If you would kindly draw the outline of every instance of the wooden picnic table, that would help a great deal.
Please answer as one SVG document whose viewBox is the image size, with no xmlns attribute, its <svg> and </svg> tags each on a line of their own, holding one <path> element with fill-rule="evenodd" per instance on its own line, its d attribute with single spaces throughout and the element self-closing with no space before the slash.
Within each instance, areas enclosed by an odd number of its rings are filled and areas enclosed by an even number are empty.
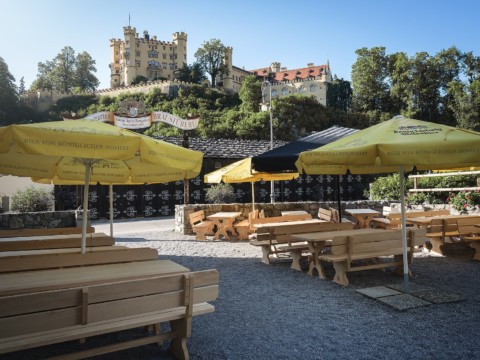
<svg viewBox="0 0 480 360">
<path fill-rule="evenodd" d="M 215 224 L 217 228 L 214 235 L 214 239 L 218 239 L 222 235 L 224 239 L 229 240 L 230 238 L 227 232 L 230 231 L 234 236 L 238 236 L 238 235 L 233 225 L 233 223 L 237 217 L 241 215 L 241 212 L 219 212 L 214 214 L 207 216 L 207 219 L 212 220 Z"/>
<path fill-rule="evenodd" d="M 298 241 L 304 241 L 308 243 L 309 249 L 312 254 L 309 266 L 308 274 L 314 276 L 314 271 L 316 269 L 321 279 L 326 279 L 325 273 L 323 267 L 320 262 L 319 257 L 320 253 L 324 248 L 327 242 L 332 240 L 335 236 L 350 236 L 358 234 L 373 234 L 381 232 L 397 231 L 395 230 L 372 229 L 369 228 L 365 229 L 341 230 L 336 231 L 322 232 L 307 233 L 292 235 L 292 237 Z"/>
<path fill-rule="evenodd" d="M 44 270 L 31 271 L 16 273 L 0 274 L 0 296 L 15 295 L 48 290 L 65 289 L 102 283 L 126 280 L 131 280 L 165 275 L 186 273 L 190 270 L 170 260 L 152 260 L 146 261 L 89 266 L 87 267 L 78 267 Z"/>
<path fill-rule="evenodd" d="M 380 215 L 380 212 L 375 210 L 370 209 L 366 208 L 368 209 L 345 209 L 345 211 L 354 217 L 356 221 L 356 227 L 357 229 L 368 228 L 370 221 L 375 217 Z"/>
<path fill-rule="evenodd" d="M 475 217 L 479 218 L 479 223 L 480 221 L 480 216 L 478 215 L 462 215 L 458 214 L 460 215 L 451 215 L 431 216 L 407 218 L 406 219 L 406 223 L 414 225 L 416 227 L 420 227 L 424 228 L 431 224 L 432 219 L 452 219 L 471 218 L 475 218 Z"/>
</svg>

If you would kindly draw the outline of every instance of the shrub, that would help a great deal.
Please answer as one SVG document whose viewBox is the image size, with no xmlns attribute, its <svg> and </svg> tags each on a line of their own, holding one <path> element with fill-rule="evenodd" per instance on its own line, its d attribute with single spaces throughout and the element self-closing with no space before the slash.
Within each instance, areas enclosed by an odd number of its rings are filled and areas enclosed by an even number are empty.
<svg viewBox="0 0 480 360">
<path fill-rule="evenodd" d="M 400 174 L 396 173 L 385 177 L 380 177 L 375 180 L 371 185 L 370 190 L 370 194 L 373 200 L 387 200 L 396 201 L 400 200 L 400 182 L 399 175 Z M 413 184 L 411 180 L 406 180 L 405 185 L 406 189 L 410 188 Z"/>
<path fill-rule="evenodd" d="M 236 198 L 233 187 L 229 184 L 217 184 L 219 185 L 214 185 L 207 189 L 206 194 L 206 198 L 207 202 L 212 203 L 230 203 L 235 202 Z"/>
<path fill-rule="evenodd" d="M 460 212 L 471 210 L 480 206 L 480 192 L 476 191 L 461 191 L 456 194 L 452 193 L 448 198 L 449 204 L 455 209 Z"/>
<path fill-rule="evenodd" d="M 11 211 L 17 211 L 21 213 L 32 212 L 47 211 L 52 208 L 53 201 L 53 197 L 51 193 L 42 188 L 38 188 L 31 186 L 22 190 L 18 189 L 12 197 Z"/>
</svg>

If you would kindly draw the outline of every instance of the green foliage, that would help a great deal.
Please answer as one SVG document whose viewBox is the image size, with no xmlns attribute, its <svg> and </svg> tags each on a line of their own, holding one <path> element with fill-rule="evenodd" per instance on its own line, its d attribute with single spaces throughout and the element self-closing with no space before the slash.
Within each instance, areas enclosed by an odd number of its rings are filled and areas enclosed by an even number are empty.
<svg viewBox="0 0 480 360">
<path fill-rule="evenodd" d="M 183 81 L 188 83 L 192 83 L 199 84 L 205 80 L 206 80 L 205 71 L 201 63 L 195 62 L 191 65 L 187 65 L 189 64 L 184 63 L 183 67 L 175 70 L 175 76 L 177 80 Z"/>
<path fill-rule="evenodd" d="M 336 78 L 336 75 L 332 82 L 328 84 L 327 93 L 327 101 L 326 103 L 328 107 L 346 112 L 351 109 L 352 97 L 353 92 L 351 86 L 350 82 L 345 80 Z"/>
<path fill-rule="evenodd" d="M 53 60 L 42 63 L 38 63 L 38 73 L 37 77 L 31 86 L 30 90 L 37 90 L 41 89 L 54 90 L 64 93 L 72 93 L 77 87 L 80 92 L 92 92 L 99 86 L 99 80 L 95 77 L 94 72 L 96 73 L 95 62 L 87 52 L 79 53 L 76 57 L 74 49 L 69 46 L 65 46 L 57 55 Z"/>
<path fill-rule="evenodd" d="M 207 189 L 205 197 L 208 203 L 233 203 L 236 199 L 233 186 L 229 184 L 221 183 L 217 185 L 214 185 Z"/>
<path fill-rule="evenodd" d="M 252 75 L 247 75 L 242 82 L 241 87 L 239 92 L 239 96 L 241 100 L 241 110 L 249 112 L 255 112 L 259 111 L 259 107 L 260 101 L 262 95 L 261 90 L 261 83 L 256 76 Z"/>
<path fill-rule="evenodd" d="M 131 83 L 131 85 L 135 85 L 143 83 L 145 83 L 143 84 L 147 83 L 148 79 L 146 77 L 139 75 L 140 76 L 136 76 Z"/>
<path fill-rule="evenodd" d="M 22 190 L 18 189 L 12 197 L 12 201 L 11 210 L 21 212 L 19 213 L 33 212 L 46 211 L 51 210 L 53 199 L 53 197 L 51 193 L 42 188 L 38 188 L 31 186 Z"/>
<path fill-rule="evenodd" d="M 373 200 L 387 200 L 396 201 L 400 200 L 400 183 L 399 174 L 397 173 L 384 177 L 380 177 L 375 180 L 371 185 L 370 190 L 370 195 Z"/>
<path fill-rule="evenodd" d="M 15 113 L 17 109 L 18 101 L 18 97 L 17 88 L 15 83 L 15 79 L 9 71 L 8 66 L 0 56 L 0 123 L 5 125 L 13 122 L 13 118 Z"/>
<path fill-rule="evenodd" d="M 229 71 L 227 66 L 224 60 L 226 56 L 226 47 L 220 40 L 216 39 L 212 39 L 209 41 L 204 42 L 194 55 L 197 61 L 201 66 L 211 77 L 211 85 L 214 89 L 216 86 L 216 77 L 220 75 L 228 75 Z"/>
<path fill-rule="evenodd" d="M 461 191 L 456 194 L 452 193 L 448 198 L 448 201 L 451 206 L 459 212 L 471 210 L 475 208 L 478 209 L 480 205 L 480 192 L 476 191 Z"/>
</svg>

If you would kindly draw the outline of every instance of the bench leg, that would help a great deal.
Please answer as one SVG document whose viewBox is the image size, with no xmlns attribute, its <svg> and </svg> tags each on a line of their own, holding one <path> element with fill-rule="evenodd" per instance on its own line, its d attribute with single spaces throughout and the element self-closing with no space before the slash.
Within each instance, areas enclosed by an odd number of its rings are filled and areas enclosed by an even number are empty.
<svg viewBox="0 0 480 360">
<path fill-rule="evenodd" d="M 171 340 L 170 345 L 170 350 L 174 356 L 178 359 L 183 360 L 188 360 L 189 356 L 187 347 L 186 342 L 187 339 L 185 335 L 187 334 L 187 324 L 185 323 L 185 319 L 178 320 L 172 321 L 171 320 L 170 325 L 172 332 L 177 335 Z"/>
<path fill-rule="evenodd" d="M 346 263 L 344 262 L 333 262 L 333 266 L 335 270 L 335 274 L 333 280 L 336 283 L 344 286 L 348 286 L 349 282 L 346 275 Z"/>
<path fill-rule="evenodd" d="M 475 249 L 475 253 L 473 259 L 476 260 L 480 260 L 480 241 L 469 241 L 469 246 Z"/>
<path fill-rule="evenodd" d="M 270 264 L 270 260 L 269 255 L 271 254 L 271 250 L 269 245 L 267 246 L 261 246 L 262 252 L 262 262 L 268 265 Z"/>
<path fill-rule="evenodd" d="M 197 231 L 196 233 L 196 237 L 195 240 L 206 240 L 205 232 L 201 231 Z"/>
<path fill-rule="evenodd" d="M 300 261 L 302 257 L 302 250 L 291 250 L 290 252 L 292 259 L 291 269 L 302 271 L 300 264 Z"/>
<path fill-rule="evenodd" d="M 443 256 L 443 249 L 444 241 L 440 238 L 431 238 L 429 239 L 432 247 L 431 250 L 439 254 L 442 254 Z"/>
</svg>

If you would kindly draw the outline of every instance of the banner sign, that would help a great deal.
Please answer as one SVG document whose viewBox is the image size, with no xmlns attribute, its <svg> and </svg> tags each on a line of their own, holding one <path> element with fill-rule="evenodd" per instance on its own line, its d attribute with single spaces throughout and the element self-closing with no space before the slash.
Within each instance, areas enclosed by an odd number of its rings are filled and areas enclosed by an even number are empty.
<svg viewBox="0 0 480 360">
<path fill-rule="evenodd" d="M 170 113 L 158 111 L 159 112 L 153 112 L 146 116 L 135 117 L 119 116 L 112 112 L 98 112 L 84 117 L 87 119 L 113 123 L 119 127 L 129 129 L 137 129 L 149 127 L 155 122 L 163 122 L 181 129 L 184 130 L 190 130 L 198 128 L 199 118 L 189 119 L 183 119 Z"/>
</svg>

